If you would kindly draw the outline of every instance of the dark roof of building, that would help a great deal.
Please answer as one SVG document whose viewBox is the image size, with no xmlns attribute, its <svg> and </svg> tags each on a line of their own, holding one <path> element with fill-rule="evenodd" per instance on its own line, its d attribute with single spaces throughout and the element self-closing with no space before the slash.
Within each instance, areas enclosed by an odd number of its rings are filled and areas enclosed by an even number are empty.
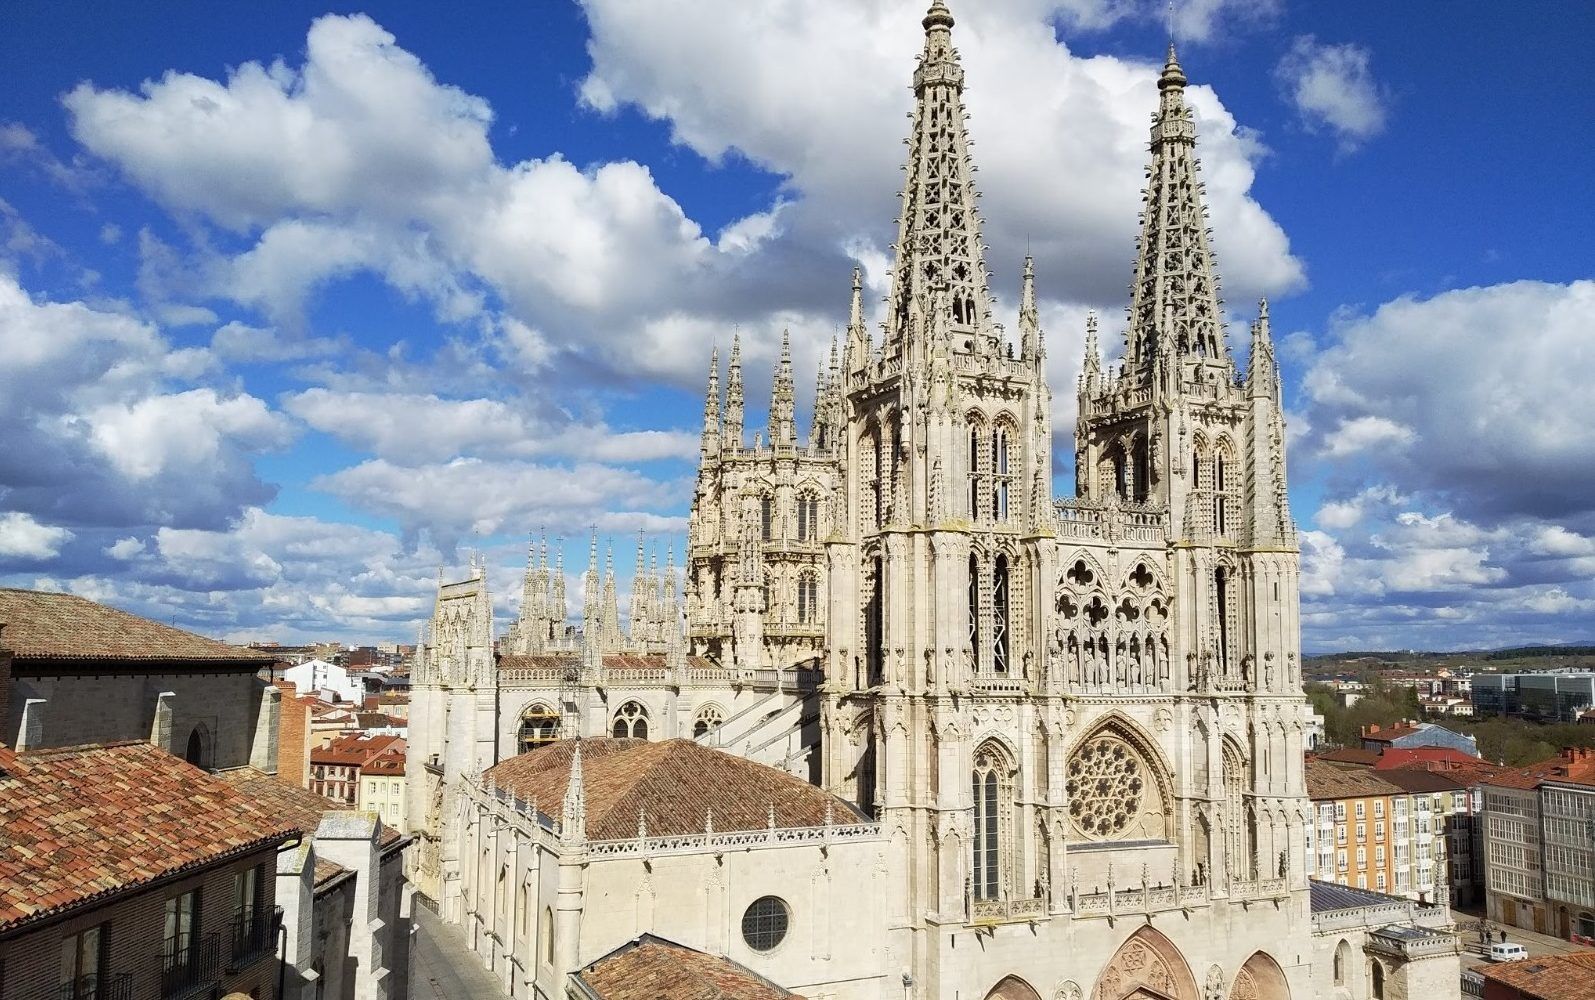
<svg viewBox="0 0 1595 1000">
<path fill-rule="evenodd" d="M 1420 793 L 1451 792 L 1465 790 L 1469 785 L 1457 775 L 1424 769 L 1420 766 L 1377 771 L 1379 778 L 1390 783 L 1407 792 Z"/>
<path fill-rule="evenodd" d="M 278 844 L 301 828 L 292 818 L 270 814 L 241 790 L 143 741 L 52 749 L 20 754 L 0 746 L 0 930 L 173 874 L 210 865 Z"/>
<path fill-rule="evenodd" d="M 1316 879 L 1309 879 L 1310 906 L 1313 913 L 1327 912 L 1406 903 L 1405 899 L 1370 890 L 1354 888 Z"/>
<path fill-rule="evenodd" d="M 683 739 L 660 741 L 599 738 L 580 741 L 588 837 L 597 841 L 636 837 L 640 817 L 644 817 L 650 836 L 675 836 L 703 832 L 711 817 L 714 830 L 722 832 L 766 829 L 772 813 L 777 828 L 823 827 L 829 817 L 841 824 L 860 822 L 862 817 L 851 805 L 788 773 Z M 524 800 L 537 801 L 540 812 L 557 816 L 569 781 L 573 753 L 578 741 L 561 739 L 497 764 L 485 772 L 484 779 Z"/>
<path fill-rule="evenodd" d="M 1359 748 L 1338 748 L 1333 750 L 1326 751 L 1315 755 L 1316 759 L 1329 763 L 1351 765 L 1362 767 L 1374 767 L 1381 757 L 1378 751 Z"/>
<path fill-rule="evenodd" d="M 17 660 L 113 660 L 168 664 L 229 662 L 261 668 L 277 661 L 271 653 L 229 645 L 69 594 L 0 587 L 0 647 L 11 650 Z"/>
<path fill-rule="evenodd" d="M 574 976 L 598 1000 L 777 1000 L 804 1000 L 800 997 L 727 958 L 713 956 L 647 933 L 594 961 Z"/>
<path fill-rule="evenodd" d="M 1312 800 L 1320 800 L 1382 796 L 1400 794 L 1402 790 L 1366 769 L 1342 769 L 1318 760 L 1308 760 L 1305 764 L 1305 776 L 1308 795 Z"/>
<path fill-rule="evenodd" d="M 1517 991 L 1518 995 L 1546 1000 L 1595 1000 L 1595 952 L 1584 951 L 1571 954 L 1535 956 L 1519 961 L 1492 964 L 1476 969 L 1484 978 L 1506 985 Z"/>
</svg>

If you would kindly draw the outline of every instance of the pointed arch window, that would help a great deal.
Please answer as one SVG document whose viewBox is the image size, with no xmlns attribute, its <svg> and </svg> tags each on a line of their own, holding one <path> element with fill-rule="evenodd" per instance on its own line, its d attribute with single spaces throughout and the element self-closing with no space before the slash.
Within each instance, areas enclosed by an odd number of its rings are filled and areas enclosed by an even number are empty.
<svg viewBox="0 0 1595 1000">
<path fill-rule="evenodd" d="M 982 460 L 981 434 L 979 424 L 972 420 L 968 423 L 966 462 L 967 490 L 966 495 L 967 513 L 970 520 L 978 520 L 980 513 L 980 469 Z"/>
<path fill-rule="evenodd" d="M 1218 666 L 1221 676 L 1228 677 L 1230 669 L 1230 634 L 1229 579 L 1228 570 L 1221 566 L 1214 570 L 1214 576 Z"/>
<path fill-rule="evenodd" d="M 1137 435 L 1133 445 L 1132 472 L 1133 476 L 1132 495 L 1137 502 L 1145 502 L 1149 498 L 1150 482 L 1150 459 L 1147 438 L 1143 435 Z"/>
<path fill-rule="evenodd" d="M 994 520 L 1000 523 L 1005 521 L 1009 518 L 1010 464 L 1009 446 L 1010 442 L 1010 432 L 1008 427 L 999 424 L 992 432 L 991 463 L 993 476 L 992 495 L 992 515 Z"/>
<path fill-rule="evenodd" d="M 724 712 L 718 705 L 710 704 L 702 708 L 697 712 L 693 727 L 693 734 L 696 739 L 708 734 L 718 727 L 724 720 Z"/>
<path fill-rule="evenodd" d="M 1228 517 L 1226 487 L 1226 470 L 1225 455 L 1221 452 L 1215 456 L 1214 467 L 1214 483 L 1215 487 L 1214 504 L 1214 522 L 1216 534 L 1224 535 L 1228 534 Z"/>
<path fill-rule="evenodd" d="M 540 704 L 534 704 L 525 711 L 521 718 L 517 739 L 518 753 L 525 753 L 541 745 L 558 740 L 561 720 L 553 708 Z"/>
<path fill-rule="evenodd" d="M 818 522 L 819 504 L 817 496 L 811 493 L 806 493 L 798 498 L 797 507 L 797 526 L 799 541 L 814 541 L 818 534 Z"/>
<path fill-rule="evenodd" d="M 617 711 L 612 724 L 612 737 L 619 738 L 647 739 L 649 730 L 647 710 L 637 701 L 628 701 Z"/>
<path fill-rule="evenodd" d="M 797 594 L 797 615 L 799 624 L 807 625 L 815 623 L 818 618 L 818 581 L 816 575 L 812 573 L 805 573 L 799 576 Z"/>
<path fill-rule="evenodd" d="M 877 556 L 872 561 L 872 591 L 867 609 L 866 628 L 869 682 L 872 686 L 882 681 L 884 668 L 885 577 L 883 560 Z"/>
<path fill-rule="evenodd" d="M 975 900 L 1002 899 L 1011 880 L 1007 877 L 1012 863 L 1008 846 L 1012 839 L 1015 782 L 1012 764 L 1007 754 L 1000 745 L 988 741 L 977 750 L 972 773 L 972 798 L 974 806 L 971 870 L 971 889 Z"/>
<path fill-rule="evenodd" d="M 772 540 L 774 532 L 774 498 L 766 493 L 760 500 L 761 534 L 762 541 L 767 542 Z"/>
<path fill-rule="evenodd" d="M 996 559 L 993 574 L 992 594 L 993 628 L 992 665 L 996 673 L 1005 674 L 1009 671 L 1010 653 L 1009 604 L 1010 598 L 1009 564 L 1006 554 L 999 554 Z"/>
<path fill-rule="evenodd" d="M 980 570 L 978 557 L 971 553 L 968 562 L 968 592 L 967 596 L 968 614 L 968 635 L 970 660 L 977 668 L 980 660 Z"/>
</svg>

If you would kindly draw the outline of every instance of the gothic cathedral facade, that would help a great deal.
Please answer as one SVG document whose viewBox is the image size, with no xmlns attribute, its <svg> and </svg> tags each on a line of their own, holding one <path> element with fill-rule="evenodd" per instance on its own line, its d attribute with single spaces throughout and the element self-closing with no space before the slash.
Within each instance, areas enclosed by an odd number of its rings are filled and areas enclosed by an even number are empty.
<svg viewBox="0 0 1595 1000">
<path fill-rule="evenodd" d="M 740 344 L 733 344 L 722 402 L 717 354 L 711 365 L 681 602 L 672 575 L 647 574 L 643 638 L 624 636 L 591 557 L 582 629 L 566 627 L 562 571 L 556 602 L 545 556 L 530 568 L 520 619 L 494 660 L 484 573 L 444 588 L 416 680 L 411 817 L 435 879 L 448 879 L 447 786 L 515 753 L 531 711 L 558 735 L 636 735 L 626 704 L 654 714 L 645 736 L 693 738 L 806 774 L 881 824 L 891 969 L 916 996 L 1030 997 L 986 988 L 1019 970 L 1050 997 L 1078 997 L 1095 982 L 1142 983 L 1150 996 L 1223 996 L 1238 967 L 1256 996 L 1311 996 L 1299 635 L 1299 545 L 1287 502 L 1282 396 L 1265 303 L 1259 307 L 1243 372 L 1227 344 L 1183 72 L 1171 46 L 1158 83 L 1138 252 L 1121 359 L 1105 364 L 1092 317 L 1077 395 L 1073 497 L 1054 499 L 1052 400 L 1032 262 L 1024 263 L 1015 339 L 998 324 L 990 290 L 951 13 L 936 0 L 925 17 L 890 290 L 878 336 L 866 325 L 861 278 L 854 272 L 849 329 L 820 372 L 810 433 L 799 439 L 789 350 L 777 365 L 768 432 L 746 442 Z M 1132 937 L 1112 919 L 1128 888 L 1141 890 Z M 712 702 L 720 713 L 706 726 L 694 706 Z M 1023 935 L 989 931 L 1015 922 L 1039 929 Z M 1154 910 L 1186 914 L 1151 926 Z"/>
</svg>

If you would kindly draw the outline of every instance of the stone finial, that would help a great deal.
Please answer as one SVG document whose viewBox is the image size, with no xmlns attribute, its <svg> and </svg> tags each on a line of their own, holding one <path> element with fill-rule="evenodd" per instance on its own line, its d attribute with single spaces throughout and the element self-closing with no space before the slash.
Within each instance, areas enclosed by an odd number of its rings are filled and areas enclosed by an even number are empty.
<svg viewBox="0 0 1595 1000">
<path fill-rule="evenodd" d="M 573 749 L 568 781 L 562 805 L 561 828 L 561 838 L 569 843 L 585 840 L 585 797 L 581 753 L 581 741 L 577 740 Z"/>
</svg>

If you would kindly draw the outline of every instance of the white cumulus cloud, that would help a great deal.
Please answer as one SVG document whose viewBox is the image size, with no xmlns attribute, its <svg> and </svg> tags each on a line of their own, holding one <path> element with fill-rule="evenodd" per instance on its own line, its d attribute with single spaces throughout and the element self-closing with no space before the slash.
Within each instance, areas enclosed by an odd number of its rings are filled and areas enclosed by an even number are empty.
<svg viewBox="0 0 1595 1000">
<path fill-rule="evenodd" d="M 1350 151 L 1384 130 L 1388 117 L 1387 98 L 1372 74 L 1370 50 L 1355 44 L 1323 44 L 1312 35 L 1298 36 L 1276 67 L 1275 75 L 1304 124 L 1312 129 L 1325 128 L 1334 135 L 1343 151 Z"/>
</svg>

